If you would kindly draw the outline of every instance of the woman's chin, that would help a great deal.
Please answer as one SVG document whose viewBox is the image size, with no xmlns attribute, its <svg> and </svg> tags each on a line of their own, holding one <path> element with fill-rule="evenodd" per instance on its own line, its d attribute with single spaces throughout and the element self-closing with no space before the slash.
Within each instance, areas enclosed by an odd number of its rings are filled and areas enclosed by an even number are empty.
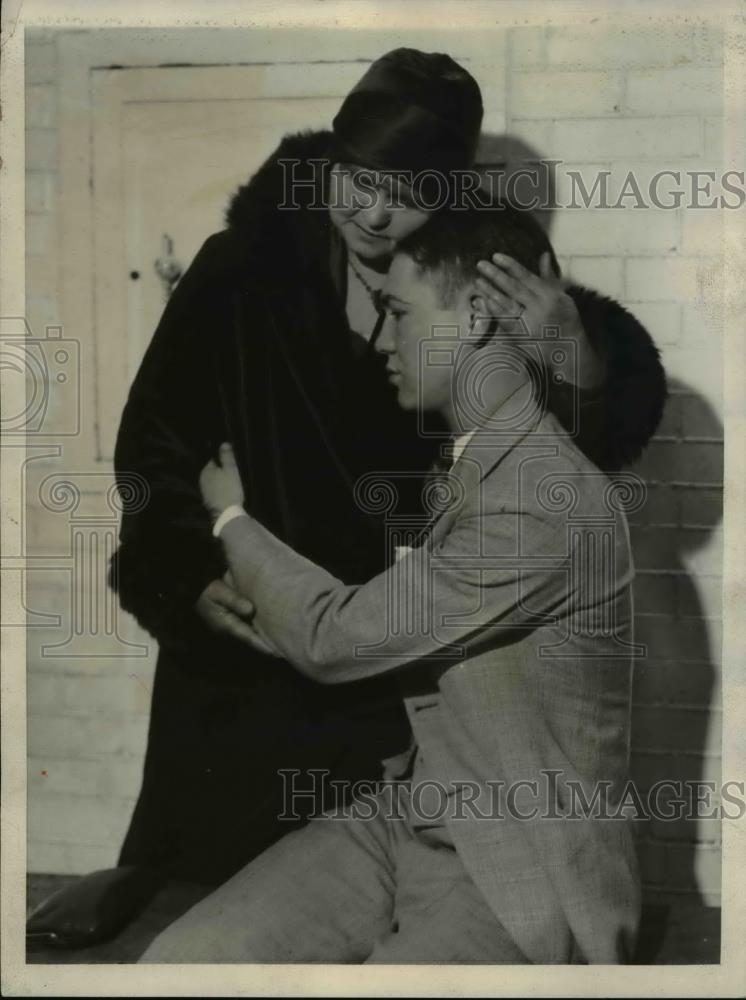
<svg viewBox="0 0 746 1000">
<path fill-rule="evenodd" d="M 362 234 L 354 233 L 348 233 L 347 240 L 348 248 L 353 251 L 356 255 L 362 259 L 370 261 L 379 261 L 388 259 L 392 256 L 394 247 L 393 241 L 366 237 Z"/>
</svg>

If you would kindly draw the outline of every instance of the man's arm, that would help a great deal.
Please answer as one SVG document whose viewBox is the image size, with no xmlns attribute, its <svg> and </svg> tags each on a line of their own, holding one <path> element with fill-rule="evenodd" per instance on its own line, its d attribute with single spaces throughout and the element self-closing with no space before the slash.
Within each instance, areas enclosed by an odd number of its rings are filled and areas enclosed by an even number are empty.
<svg viewBox="0 0 746 1000">
<path fill-rule="evenodd" d="M 567 589 L 566 557 L 560 551 L 565 537 L 555 524 L 515 510 L 459 518 L 444 540 L 431 552 L 425 544 L 364 585 L 348 586 L 297 553 L 248 516 L 236 517 L 223 526 L 220 534 L 237 587 L 256 606 L 256 627 L 299 671 L 322 683 L 348 682 L 388 672 L 425 657 L 440 657 L 451 661 L 463 658 L 465 644 L 486 641 L 491 646 L 508 645 L 536 623 L 535 613 L 558 607 Z M 522 556 L 516 556 L 520 536 Z"/>
</svg>

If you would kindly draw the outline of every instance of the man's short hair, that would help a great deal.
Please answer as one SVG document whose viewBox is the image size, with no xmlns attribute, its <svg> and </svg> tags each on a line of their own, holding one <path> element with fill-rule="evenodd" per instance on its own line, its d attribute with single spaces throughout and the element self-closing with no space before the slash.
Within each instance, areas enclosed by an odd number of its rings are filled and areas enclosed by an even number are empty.
<svg viewBox="0 0 746 1000">
<path fill-rule="evenodd" d="M 550 252 L 554 272 L 559 276 L 560 270 L 553 249 L 544 231 L 535 219 L 527 213 L 506 205 L 497 204 L 489 208 L 472 207 L 464 210 L 446 210 L 436 213 L 421 227 L 406 237 L 398 244 L 396 252 L 411 258 L 422 271 L 436 274 L 439 279 L 442 306 L 451 306 L 462 288 L 479 275 L 476 265 L 479 260 L 491 260 L 493 254 L 497 252 L 511 256 L 532 272 L 539 274 L 539 259 L 544 252 Z"/>
</svg>

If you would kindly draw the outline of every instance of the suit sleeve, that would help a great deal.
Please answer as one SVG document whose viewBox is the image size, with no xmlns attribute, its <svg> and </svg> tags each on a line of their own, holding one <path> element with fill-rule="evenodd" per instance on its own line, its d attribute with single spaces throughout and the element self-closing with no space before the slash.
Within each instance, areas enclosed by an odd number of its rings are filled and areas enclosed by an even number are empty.
<svg viewBox="0 0 746 1000">
<path fill-rule="evenodd" d="M 464 658 L 466 646 L 487 640 L 491 647 L 510 644 L 538 622 L 536 615 L 559 606 L 567 589 L 566 555 L 561 552 L 563 534 L 556 525 L 529 514 L 501 509 L 499 513 L 462 517 L 434 550 L 425 545 L 412 551 L 386 571 L 360 586 L 347 586 L 284 544 L 252 518 L 242 517 L 230 522 L 221 533 L 231 570 L 240 590 L 255 603 L 257 627 L 300 671 L 321 683 L 340 683 L 366 678 L 407 666 L 412 661 L 429 657 L 453 662 Z M 530 541 L 516 556 L 518 536 Z"/>
<path fill-rule="evenodd" d="M 126 402 L 117 437 L 114 460 L 115 477 L 123 499 L 132 491 L 134 502 L 123 501 L 119 548 L 111 560 L 109 580 L 121 603 L 157 639 L 182 635 L 196 599 L 208 582 L 223 575 L 227 566 L 220 543 L 211 535 L 211 526 L 200 498 L 197 476 L 215 444 L 210 437 L 209 415 L 219 410 L 210 358 L 205 345 L 216 334 L 217 298 L 221 293 L 219 278 L 219 233 L 206 241 L 172 294 L 139 369 Z"/>
<path fill-rule="evenodd" d="M 550 386 L 549 407 L 585 454 L 602 470 L 613 472 L 638 460 L 660 423 L 667 394 L 666 380 L 658 349 L 648 332 L 631 313 L 615 301 L 578 286 L 571 286 L 568 291 L 575 301 L 584 327 L 592 346 L 602 358 L 606 372 L 605 382 L 597 388 L 585 390 L 567 384 Z"/>
</svg>

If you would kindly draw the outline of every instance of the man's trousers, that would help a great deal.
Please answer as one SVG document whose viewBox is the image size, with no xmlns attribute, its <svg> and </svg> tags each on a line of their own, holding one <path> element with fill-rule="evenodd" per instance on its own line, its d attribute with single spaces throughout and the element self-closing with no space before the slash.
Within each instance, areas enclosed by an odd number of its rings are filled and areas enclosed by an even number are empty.
<svg viewBox="0 0 746 1000">
<path fill-rule="evenodd" d="M 140 960 L 145 963 L 199 962 L 204 963 L 526 963 L 526 958 L 510 938 L 463 867 L 445 826 L 416 826 L 406 808 L 403 818 L 390 819 L 390 797 L 380 794 L 373 799 L 378 811 L 372 818 L 355 817 L 348 807 L 339 818 L 322 817 L 312 820 L 305 828 L 289 833 L 169 927 L 153 942 Z"/>
</svg>

